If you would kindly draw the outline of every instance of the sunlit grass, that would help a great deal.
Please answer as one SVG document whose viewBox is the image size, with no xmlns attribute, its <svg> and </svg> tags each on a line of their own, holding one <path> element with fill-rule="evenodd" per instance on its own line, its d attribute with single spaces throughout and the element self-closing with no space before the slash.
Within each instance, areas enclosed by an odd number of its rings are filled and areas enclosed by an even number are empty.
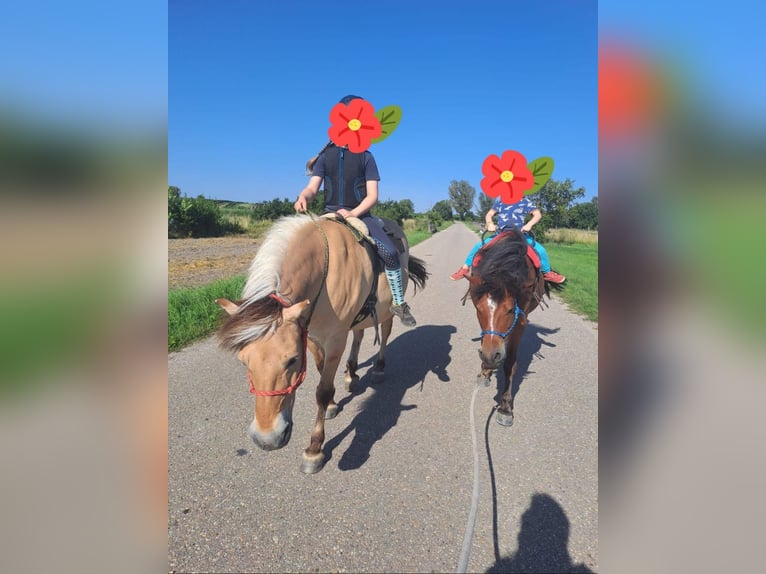
<svg viewBox="0 0 766 574">
<path fill-rule="evenodd" d="M 575 243 L 598 244 L 598 231 L 592 230 L 561 228 L 555 229 L 548 229 L 545 234 L 545 242 L 552 243 L 575 244 Z"/>
<path fill-rule="evenodd" d="M 548 252 L 553 269 L 568 277 L 564 291 L 557 292 L 558 296 L 574 311 L 582 314 L 592 321 L 598 321 L 598 249 L 596 244 L 587 244 L 581 243 L 568 245 L 564 244 L 548 243 L 544 246 Z"/>
<path fill-rule="evenodd" d="M 214 301 L 218 298 L 239 299 L 245 280 L 245 276 L 237 276 L 233 278 L 220 280 L 204 287 L 171 290 L 168 295 L 168 351 L 177 350 L 193 341 L 207 336 L 217 328 L 223 315 L 221 309 Z"/>
</svg>

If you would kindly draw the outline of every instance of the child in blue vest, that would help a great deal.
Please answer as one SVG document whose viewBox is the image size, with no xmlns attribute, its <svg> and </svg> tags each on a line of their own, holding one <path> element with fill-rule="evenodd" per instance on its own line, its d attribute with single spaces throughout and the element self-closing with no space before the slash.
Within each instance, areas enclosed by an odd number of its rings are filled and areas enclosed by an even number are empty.
<svg viewBox="0 0 766 574">
<path fill-rule="evenodd" d="M 534 201 L 529 197 L 522 198 L 519 202 L 512 204 L 504 204 L 498 196 L 485 217 L 486 226 L 487 230 L 494 233 L 483 241 L 478 242 L 470 251 L 463 265 L 449 277 L 453 280 L 470 277 L 470 268 L 475 255 L 482 246 L 503 231 L 514 228 L 524 233 L 528 233 L 540 220 L 543 216 Z M 527 242 L 532 246 L 540 257 L 541 269 L 545 280 L 551 282 L 559 284 L 564 282 L 566 278 L 551 269 L 547 252 L 541 244 L 533 239 L 530 235 L 526 235 Z M 526 216 L 531 214 L 530 220 L 525 223 Z M 492 220 L 497 214 L 497 226 Z"/>
<path fill-rule="evenodd" d="M 353 217 L 361 219 L 367 226 L 376 246 L 379 255 L 384 262 L 385 274 L 391 289 L 393 303 L 391 310 L 405 326 L 416 326 L 416 319 L 412 316 L 409 306 L 404 300 L 401 265 L 396 247 L 377 221 L 369 212 L 378 200 L 378 183 L 380 178 L 375 159 L 369 151 L 354 153 L 329 141 L 316 157 L 309 160 L 307 167 L 312 173 L 308 184 L 300 193 L 294 205 L 296 212 L 305 212 L 309 203 L 318 193 L 320 186 L 324 181 L 325 201 L 325 211 L 336 213 L 344 218 Z M 341 103 L 347 104 L 358 96 L 349 95 L 342 99 Z"/>
</svg>

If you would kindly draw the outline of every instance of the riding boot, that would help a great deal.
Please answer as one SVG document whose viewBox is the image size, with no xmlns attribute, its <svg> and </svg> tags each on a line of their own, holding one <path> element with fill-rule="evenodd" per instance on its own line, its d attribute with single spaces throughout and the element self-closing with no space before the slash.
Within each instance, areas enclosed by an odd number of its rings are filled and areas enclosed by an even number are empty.
<svg viewBox="0 0 766 574">
<path fill-rule="evenodd" d="M 395 269 L 385 269 L 386 277 L 392 292 L 392 303 L 391 310 L 393 314 L 400 318 L 401 322 L 406 326 L 416 326 L 416 321 L 410 311 L 408 304 L 404 300 L 404 292 L 402 278 L 402 269 L 399 267 Z"/>
</svg>

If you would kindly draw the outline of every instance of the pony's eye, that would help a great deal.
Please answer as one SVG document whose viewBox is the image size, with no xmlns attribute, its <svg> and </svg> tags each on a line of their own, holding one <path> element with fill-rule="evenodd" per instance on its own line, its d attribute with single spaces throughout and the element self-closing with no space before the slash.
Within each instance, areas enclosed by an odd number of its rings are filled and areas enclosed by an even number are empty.
<svg viewBox="0 0 766 574">
<path fill-rule="evenodd" d="M 287 361 L 285 365 L 285 368 L 288 368 L 292 366 L 297 362 L 298 358 L 297 356 L 294 356 Z"/>
</svg>

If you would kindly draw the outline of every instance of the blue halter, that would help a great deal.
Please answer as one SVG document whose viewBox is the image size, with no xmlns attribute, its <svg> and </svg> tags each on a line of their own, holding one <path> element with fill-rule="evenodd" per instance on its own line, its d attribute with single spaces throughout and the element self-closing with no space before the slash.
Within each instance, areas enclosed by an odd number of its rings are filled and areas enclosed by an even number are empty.
<svg viewBox="0 0 766 574">
<path fill-rule="evenodd" d="M 479 337 L 483 337 L 485 335 L 495 335 L 500 336 L 503 340 L 509 335 L 516 325 L 520 314 L 521 315 L 524 316 L 524 312 L 520 309 L 517 302 L 515 300 L 514 305 L 514 319 L 510 327 L 503 333 L 497 331 L 491 330 L 482 330 Z"/>
</svg>

